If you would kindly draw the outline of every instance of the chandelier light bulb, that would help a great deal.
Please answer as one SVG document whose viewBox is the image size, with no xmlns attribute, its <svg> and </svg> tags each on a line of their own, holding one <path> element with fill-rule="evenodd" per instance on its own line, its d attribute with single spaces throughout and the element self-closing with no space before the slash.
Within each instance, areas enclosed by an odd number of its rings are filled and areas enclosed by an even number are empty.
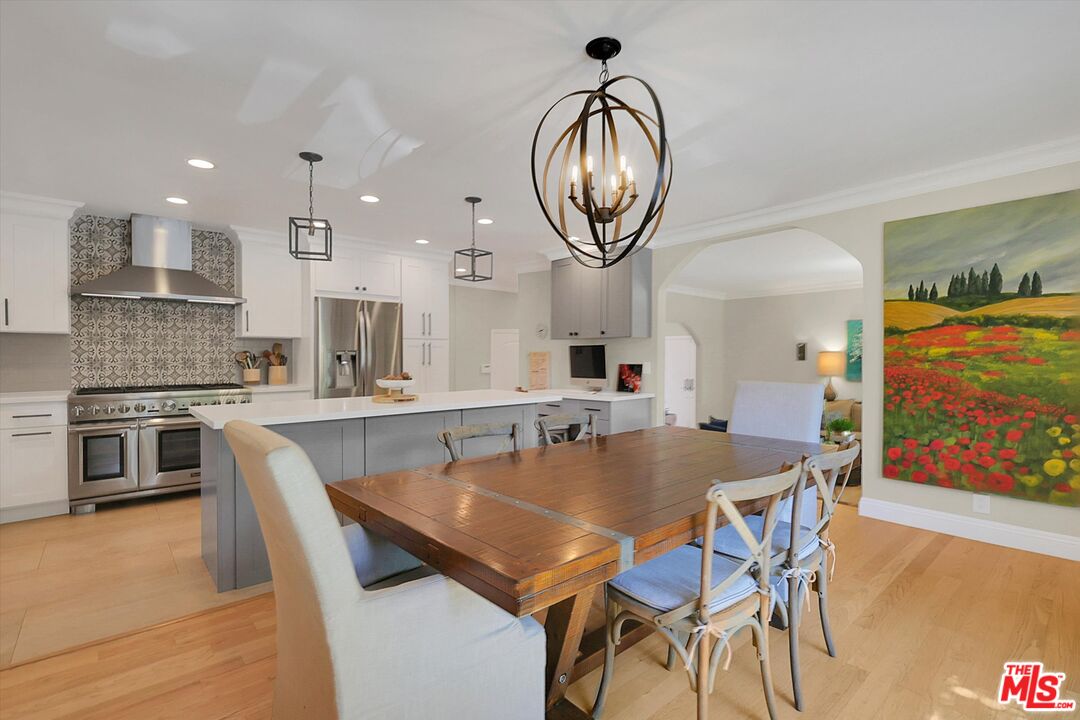
<svg viewBox="0 0 1080 720">
<path fill-rule="evenodd" d="M 591 155 L 587 156 L 587 172 L 592 173 L 593 171 L 593 158 Z"/>
</svg>

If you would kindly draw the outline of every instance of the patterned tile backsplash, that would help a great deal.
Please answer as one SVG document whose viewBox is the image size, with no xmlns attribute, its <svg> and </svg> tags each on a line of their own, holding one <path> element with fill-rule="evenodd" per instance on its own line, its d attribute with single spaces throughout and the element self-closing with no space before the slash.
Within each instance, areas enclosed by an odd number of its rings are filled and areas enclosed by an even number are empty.
<svg viewBox="0 0 1080 720">
<path fill-rule="evenodd" d="M 234 308 L 230 306 L 147 300 L 130 300 L 94 297 L 72 297 L 71 312 L 72 388 L 193 383 L 221 383 L 237 381 L 237 370 L 233 359 L 235 340 Z M 131 262 L 129 220 L 85 215 L 73 219 L 71 230 L 71 281 L 74 286 L 122 268 Z M 232 292 L 234 286 L 234 247 L 225 233 L 202 230 L 192 230 L 192 270 Z"/>
</svg>

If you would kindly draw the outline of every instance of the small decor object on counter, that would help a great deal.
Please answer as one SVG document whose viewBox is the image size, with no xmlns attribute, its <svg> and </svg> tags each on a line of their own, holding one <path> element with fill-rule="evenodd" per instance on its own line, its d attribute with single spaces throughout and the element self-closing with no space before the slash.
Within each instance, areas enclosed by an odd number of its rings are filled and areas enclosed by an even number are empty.
<svg viewBox="0 0 1080 720">
<path fill-rule="evenodd" d="M 533 390 L 537 390 L 548 389 L 550 385 L 549 377 L 550 357 L 550 352 L 543 351 L 541 352 L 532 352 L 528 353 L 528 362 L 529 384 L 528 389 Z"/>
<path fill-rule="evenodd" d="M 262 354 L 268 365 L 268 383 L 271 385 L 283 385 L 288 383 L 288 377 L 286 368 L 288 361 L 288 357 L 282 354 L 283 347 L 281 343 L 275 343 L 271 350 L 265 350 Z"/>
<path fill-rule="evenodd" d="M 406 394 L 402 392 L 416 383 L 408 371 L 397 374 L 388 375 L 375 381 L 377 386 L 387 390 L 386 395 L 377 395 L 372 398 L 373 402 L 382 403 L 408 402 L 417 400 L 419 396 L 412 394 Z"/>
<path fill-rule="evenodd" d="M 244 385 L 256 385 L 261 384 L 261 358 L 257 358 L 251 351 L 244 351 L 235 352 L 234 359 L 242 370 L 242 377 Z"/>
<path fill-rule="evenodd" d="M 641 391 L 642 376 L 642 364 L 619 364 L 618 373 L 617 391 L 621 392 L 638 393 Z"/>
<path fill-rule="evenodd" d="M 830 434 L 830 439 L 835 442 L 842 443 L 850 440 L 854 433 L 854 423 L 850 418 L 840 417 L 832 420 L 828 423 L 827 428 Z"/>
</svg>

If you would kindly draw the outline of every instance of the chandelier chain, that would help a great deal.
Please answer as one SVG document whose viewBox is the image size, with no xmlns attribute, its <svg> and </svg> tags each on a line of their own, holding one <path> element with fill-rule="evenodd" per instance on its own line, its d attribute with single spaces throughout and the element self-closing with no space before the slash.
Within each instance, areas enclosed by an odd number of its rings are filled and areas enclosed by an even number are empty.
<svg viewBox="0 0 1080 720">
<path fill-rule="evenodd" d="M 609 72 L 607 62 L 606 60 L 602 60 L 602 67 L 601 71 L 599 75 L 599 82 L 601 85 L 607 81 L 609 77 Z"/>
</svg>

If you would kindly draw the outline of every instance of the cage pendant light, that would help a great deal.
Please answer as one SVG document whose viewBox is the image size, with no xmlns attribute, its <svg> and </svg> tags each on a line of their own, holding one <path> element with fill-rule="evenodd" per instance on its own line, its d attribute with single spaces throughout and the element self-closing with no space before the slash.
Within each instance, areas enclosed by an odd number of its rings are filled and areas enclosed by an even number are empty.
<svg viewBox="0 0 1080 720">
<path fill-rule="evenodd" d="M 316 153 L 304 151 L 298 156 L 309 164 L 309 212 L 307 217 L 289 217 L 289 253 L 298 260 L 307 260 L 330 261 L 332 257 L 332 228 L 328 219 L 314 217 L 313 204 L 313 164 L 323 160 L 322 156 Z"/>
<path fill-rule="evenodd" d="M 491 280 L 493 276 L 493 252 L 476 248 L 476 204 L 481 203 L 481 198 L 473 196 L 467 196 L 464 201 L 471 204 L 472 226 L 472 236 L 471 247 L 454 251 L 455 270 L 454 275 L 455 279 L 476 282 Z"/>
</svg>

